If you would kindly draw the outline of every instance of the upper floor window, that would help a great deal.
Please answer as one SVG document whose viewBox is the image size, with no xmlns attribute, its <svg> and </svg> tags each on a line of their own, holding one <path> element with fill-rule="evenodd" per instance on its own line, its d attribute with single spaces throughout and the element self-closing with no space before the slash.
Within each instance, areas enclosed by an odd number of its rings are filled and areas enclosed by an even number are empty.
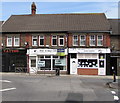
<svg viewBox="0 0 120 103">
<path fill-rule="evenodd" d="M 14 39 L 14 46 L 19 46 L 19 41 L 20 43 L 19 39 L 20 38 L 15 36 Z"/>
<path fill-rule="evenodd" d="M 7 46 L 12 46 L 12 37 L 7 37 Z"/>
<path fill-rule="evenodd" d="M 73 37 L 73 46 L 78 46 L 78 37 L 79 36 L 75 35 Z"/>
<path fill-rule="evenodd" d="M 97 38 L 97 46 L 103 46 L 103 35 L 98 35 Z"/>
<path fill-rule="evenodd" d="M 57 36 L 52 36 L 52 44 L 53 46 L 57 46 Z"/>
<path fill-rule="evenodd" d="M 91 35 L 90 38 L 90 46 L 95 46 L 95 35 Z"/>
<path fill-rule="evenodd" d="M 59 39 L 59 46 L 64 46 L 64 36 L 60 36 Z"/>
<path fill-rule="evenodd" d="M 80 46 L 85 46 L 86 44 L 86 36 L 85 35 L 81 35 L 80 38 Z"/>
<path fill-rule="evenodd" d="M 32 46 L 37 46 L 37 40 L 38 42 L 37 38 L 38 40 L 37 36 L 32 36 Z"/>
<path fill-rule="evenodd" d="M 44 46 L 44 36 L 39 36 L 39 44 L 40 46 Z"/>
</svg>

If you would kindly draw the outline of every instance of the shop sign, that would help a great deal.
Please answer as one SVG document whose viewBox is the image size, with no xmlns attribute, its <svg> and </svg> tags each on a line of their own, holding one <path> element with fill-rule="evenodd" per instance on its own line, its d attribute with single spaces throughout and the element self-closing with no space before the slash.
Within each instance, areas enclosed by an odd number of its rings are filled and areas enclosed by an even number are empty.
<svg viewBox="0 0 120 103">
<path fill-rule="evenodd" d="M 18 53 L 20 51 L 18 50 L 14 50 L 6 49 L 8 50 L 3 50 L 4 53 Z"/>
<path fill-rule="evenodd" d="M 56 55 L 57 53 L 57 49 L 31 49 L 27 51 L 27 54 L 34 55 Z"/>
<path fill-rule="evenodd" d="M 45 61 L 38 61 L 38 67 L 45 67 Z"/>
<path fill-rule="evenodd" d="M 84 48 L 85 49 L 81 48 L 69 48 L 69 53 L 110 53 L 110 49 L 108 48 L 109 49 L 98 48 L 94 48 L 90 49 Z"/>
<path fill-rule="evenodd" d="M 55 61 L 55 65 L 58 66 L 65 66 L 66 64 L 65 60 L 63 59 L 56 59 Z"/>
<path fill-rule="evenodd" d="M 57 49 L 57 55 L 60 56 L 65 56 L 65 49 Z"/>
</svg>

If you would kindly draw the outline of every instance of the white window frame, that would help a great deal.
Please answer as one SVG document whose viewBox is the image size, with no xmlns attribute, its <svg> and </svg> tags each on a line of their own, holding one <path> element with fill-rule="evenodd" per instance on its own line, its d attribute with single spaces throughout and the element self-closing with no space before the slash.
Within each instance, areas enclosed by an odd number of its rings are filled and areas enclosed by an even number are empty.
<svg viewBox="0 0 120 103">
<path fill-rule="evenodd" d="M 90 35 L 90 42 L 90 46 L 95 46 L 96 44 L 96 40 L 95 35 Z M 91 43 L 93 41 L 95 41 L 95 44 L 94 45 L 92 44 Z M 91 39 L 92 36 L 94 36 L 94 39 Z"/>
<path fill-rule="evenodd" d="M 38 44 L 38 36 L 32 36 L 32 46 L 37 46 Z M 36 45 L 33 43 L 33 39 L 37 39 L 37 44 Z"/>
<path fill-rule="evenodd" d="M 7 46 L 10 47 L 12 46 L 12 38 L 13 37 L 9 36 L 7 38 Z M 10 38 L 11 42 L 10 45 L 8 42 Z"/>
<path fill-rule="evenodd" d="M 20 38 L 18 36 L 14 36 L 14 46 L 19 46 L 20 44 Z M 18 44 L 16 44 L 15 40 L 17 39 L 18 40 Z"/>
<path fill-rule="evenodd" d="M 63 37 L 59 37 L 59 46 L 64 46 L 64 35 Z M 60 41 L 62 38 L 63 42 L 63 45 L 60 45 Z"/>
<path fill-rule="evenodd" d="M 97 36 L 97 46 L 103 46 L 103 41 L 103 35 L 99 35 Z M 102 42 L 102 45 L 99 44 L 99 41 Z M 101 36 L 102 38 L 102 39 L 99 39 L 98 37 Z"/>
<path fill-rule="evenodd" d="M 73 46 L 78 46 L 78 35 L 73 35 Z M 74 43 L 74 37 L 77 36 L 77 40 L 75 41 L 77 41 L 77 45 L 75 44 Z"/>
<path fill-rule="evenodd" d="M 44 36 L 42 35 L 40 36 L 39 37 L 39 46 L 44 46 L 44 42 L 43 45 L 40 45 L 40 40 L 43 39 L 44 41 Z"/>
<path fill-rule="evenodd" d="M 81 35 L 80 36 L 80 46 L 87 46 L 86 45 L 86 35 Z M 85 40 L 85 44 L 83 45 L 82 42 L 84 42 Z M 84 36 L 84 39 L 81 38 L 83 36 Z"/>
<path fill-rule="evenodd" d="M 52 46 L 57 46 L 57 36 L 56 35 L 52 35 Z M 56 45 L 53 45 L 53 39 L 56 39 Z M 53 38 L 54 37 L 56 38 Z"/>
</svg>

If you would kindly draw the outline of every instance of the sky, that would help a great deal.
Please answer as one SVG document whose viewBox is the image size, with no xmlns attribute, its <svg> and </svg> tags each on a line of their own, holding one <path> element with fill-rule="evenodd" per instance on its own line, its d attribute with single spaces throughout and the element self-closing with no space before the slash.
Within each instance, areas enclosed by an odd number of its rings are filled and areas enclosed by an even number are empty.
<svg viewBox="0 0 120 103">
<path fill-rule="evenodd" d="M 118 6 L 119 2 L 115 1 L 116 0 L 110 2 L 106 1 L 104 2 L 101 0 L 103 2 L 94 2 L 96 1 L 88 2 L 90 1 L 80 2 L 77 1 L 73 2 L 47 2 L 49 1 L 43 2 L 39 2 L 37 1 L 35 2 L 37 7 L 37 12 L 35 13 L 40 14 L 52 14 L 69 13 L 105 13 L 107 18 L 118 18 Z M 0 13 L 2 16 L 1 15 L 0 20 L 6 20 L 12 15 L 13 15 L 30 14 L 31 12 L 31 7 L 32 1 L 30 2 L 18 2 L 12 1 L 12 2 L 8 0 L 9 1 L 5 1 L 1 2 L 1 6 L 0 10 L 3 12 Z"/>
</svg>

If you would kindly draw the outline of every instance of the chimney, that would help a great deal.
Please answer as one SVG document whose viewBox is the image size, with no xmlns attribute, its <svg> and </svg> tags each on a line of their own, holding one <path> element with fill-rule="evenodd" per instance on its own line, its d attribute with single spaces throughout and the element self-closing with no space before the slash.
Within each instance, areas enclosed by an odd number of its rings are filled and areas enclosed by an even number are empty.
<svg viewBox="0 0 120 103">
<path fill-rule="evenodd" d="M 34 15 L 36 14 L 36 6 L 34 2 L 33 2 L 31 6 L 31 14 Z"/>
</svg>

